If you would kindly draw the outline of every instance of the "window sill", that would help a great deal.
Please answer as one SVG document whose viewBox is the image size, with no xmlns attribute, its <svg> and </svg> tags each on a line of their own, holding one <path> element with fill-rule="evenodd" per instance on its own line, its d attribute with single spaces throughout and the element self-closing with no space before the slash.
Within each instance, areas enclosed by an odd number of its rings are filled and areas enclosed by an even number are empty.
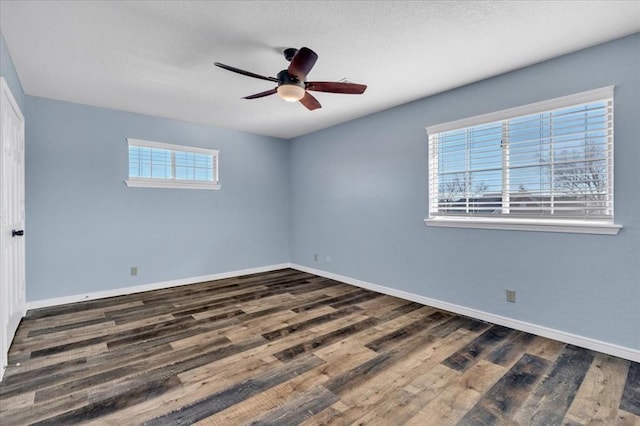
<svg viewBox="0 0 640 426">
<path fill-rule="evenodd" d="M 554 220 L 516 219 L 468 218 L 442 218 L 425 218 L 426 226 L 484 229 L 511 230 L 530 231 L 549 232 L 572 233 L 598 234 L 603 235 L 616 235 L 622 227 L 622 225 L 603 222 L 566 221 Z"/>
<path fill-rule="evenodd" d="M 130 179 L 123 181 L 127 187 L 148 188 L 163 188 L 186 189 L 215 190 L 219 190 L 222 186 L 218 184 L 195 182 L 152 179 Z"/>
</svg>

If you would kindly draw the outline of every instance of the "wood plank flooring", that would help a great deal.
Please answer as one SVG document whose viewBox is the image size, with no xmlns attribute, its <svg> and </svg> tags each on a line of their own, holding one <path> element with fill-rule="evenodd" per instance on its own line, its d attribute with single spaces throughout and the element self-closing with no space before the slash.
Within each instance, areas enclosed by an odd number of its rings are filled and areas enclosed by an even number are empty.
<svg viewBox="0 0 640 426">
<path fill-rule="evenodd" d="M 351 425 L 563 425 L 640 425 L 640 364 L 362 289 L 290 269 L 278 271 L 29 311 L 19 328 L 9 355 L 10 365 L 0 386 L 0 424 L 5 425 L 62 425 L 82 423 L 100 425 L 241 425 Z"/>
</svg>

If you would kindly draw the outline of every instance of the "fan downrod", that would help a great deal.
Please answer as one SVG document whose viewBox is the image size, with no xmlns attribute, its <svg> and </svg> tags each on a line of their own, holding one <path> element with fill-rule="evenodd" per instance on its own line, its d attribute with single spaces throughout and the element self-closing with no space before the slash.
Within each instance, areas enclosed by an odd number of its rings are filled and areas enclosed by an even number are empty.
<svg viewBox="0 0 640 426">
<path fill-rule="evenodd" d="M 285 48 L 283 52 L 285 58 L 288 62 L 292 62 L 291 61 L 297 52 L 299 50 L 295 48 Z"/>
</svg>

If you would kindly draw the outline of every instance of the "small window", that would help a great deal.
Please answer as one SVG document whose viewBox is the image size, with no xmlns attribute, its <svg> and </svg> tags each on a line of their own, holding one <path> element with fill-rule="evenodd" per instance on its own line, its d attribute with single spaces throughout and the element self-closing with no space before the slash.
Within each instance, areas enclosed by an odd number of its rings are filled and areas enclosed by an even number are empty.
<svg viewBox="0 0 640 426">
<path fill-rule="evenodd" d="M 472 118 L 427 128 L 429 144 L 429 216 L 425 221 L 431 226 L 476 227 L 483 228 L 535 230 L 616 234 L 621 226 L 613 224 L 613 88 L 609 87 Z"/>
<path fill-rule="evenodd" d="M 218 151 L 209 149 L 183 146 L 133 139 L 128 139 L 129 176 L 125 183 L 128 187 L 173 188 L 213 189 L 219 189 L 218 178 Z"/>
</svg>

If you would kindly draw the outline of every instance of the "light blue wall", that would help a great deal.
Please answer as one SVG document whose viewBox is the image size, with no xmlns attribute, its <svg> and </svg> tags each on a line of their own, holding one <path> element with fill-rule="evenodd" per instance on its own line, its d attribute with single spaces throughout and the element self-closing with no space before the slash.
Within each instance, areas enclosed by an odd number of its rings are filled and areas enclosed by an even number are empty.
<svg viewBox="0 0 640 426">
<path fill-rule="evenodd" d="M 5 78 L 10 89 L 24 116 L 25 94 L 12 60 L 11 56 L 3 36 L 0 31 L 0 76 Z"/>
<path fill-rule="evenodd" d="M 0 67 L 27 119 L 27 301 L 32 301 L 281 263 L 288 261 L 476 309 L 640 350 L 640 190 L 640 38 L 638 34 L 435 96 L 289 141 L 280 140 L 188 123 L 26 96 L 0 33 Z M 505 231 L 428 228 L 422 222 L 427 212 L 427 154 L 425 126 L 600 87 L 615 84 L 616 222 L 625 225 L 618 237 Z M 126 187 L 126 137 L 221 149 L 221 191 L 139 189 Z M 518 304 L 504 303 L 504 289 L 517 289 Z M 129 267 L 135 265 L 140 269 L 138 277 L 129 276 Z"/>
<path fill-rule="evenodd" d="M 631 36 L 467 86 L 295 139 L 291 155 L 291 201 L 292 205 L 291 256 L 292 262 L 451 303 L 640 350 L 640 126 L 640 35 Z M 427 214 L 427 153 L 426 126 L 615 84 L 615 220 L 625 228 L 616 236 L 443 228 L 427 228 L 423 221 Z M 505 289 L 516 289 L 518 302 L 514 304 L 505 302 Z M 314 252 L 319 254 L 319 262 L 313 260 Z M 428 67 L 423 78 L 429 78 Z"/>
<path fill-rule="evenodd" d="M 289 257 L 289 141 L 177 121 L 27 96 L 26 157 L 26 193 L 27 301 L 32 301 L 257 267 L 287 262 Z M 123 183 L 127 176 L 127 137 L 177 144 L 220 149 L 220 191 L 197 190 L 128 188 Z M 139 267 L 139 276 L 130 277 L 130 266 Z"/>
</svg>

